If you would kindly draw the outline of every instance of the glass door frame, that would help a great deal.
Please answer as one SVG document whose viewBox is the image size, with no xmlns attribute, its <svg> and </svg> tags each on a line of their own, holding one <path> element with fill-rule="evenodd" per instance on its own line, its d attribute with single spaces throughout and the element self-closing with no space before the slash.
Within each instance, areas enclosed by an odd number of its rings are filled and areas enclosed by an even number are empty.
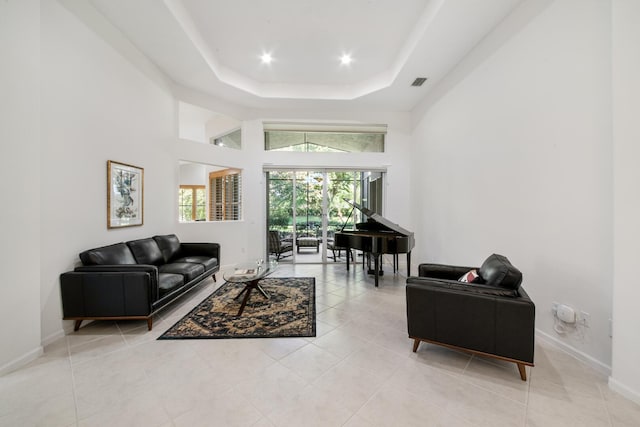
<svg viewBox="0 0 640 427">
<path fill-rule="evenodd" d="M 329 199 L 328 195 L 329 181 L 328 177 L 331 172 L 350 172 L 354 174 L 379 173 L 384 182 L 386 175 L 386 169 L 377 168 L 349 167 L 338 168 L 334 167 L 304 167 L 270 166 L 263 169 L 265 176 L 265 190 L 266 197 L 265 210 L 266 218 L 265 222 L 267 233 L 270 228 L 270 181 L 269 172 L 291 172 L 292 174 L 292 214 L 292 242 L 293 246 L 292 250 L 291 259 L 291 264 L 328 264 L 330 259 L 327 253 L 328 232 L 329 224 Z M 322 173 L 321 227 L 321 242 L 322 252 L 320 257 L 320 261 L 300 261 L 296 242 L 298 237 L 297 222 L 298 217 L 296 204 L 297 200 L 297 190 L 298 172 L 317 173 Z M 362 186 L 365 180 L 362 174 L 358 180 L 354 175 L 352 194 L 352 202 L 358 193 L 357 189 Z M 269 249 L 267 244 L 266 253 L 267 259 L 269 256 Z M 361 187 L 359 193 L 362 198 L 363 191 Z M 351 215 L 355 215 L 355 210 Z"/>
</svg>

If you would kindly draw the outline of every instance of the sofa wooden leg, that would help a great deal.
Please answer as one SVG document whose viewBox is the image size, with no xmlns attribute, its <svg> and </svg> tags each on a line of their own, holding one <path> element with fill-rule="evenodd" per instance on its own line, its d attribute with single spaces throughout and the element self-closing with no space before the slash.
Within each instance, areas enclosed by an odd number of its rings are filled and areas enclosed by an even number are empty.
<svg viewBox="0 0 640 427">
<path fill-rule="evenodd" d="M 520 363 L 517 363 L 518 368 L 522 381 L 526 381 L 526 374 L 525 365 Z"/>
<path fill-rule="evenodd" d="M 416 352 L 420 343 L 420 340 L 418 339 L 414 339 L 413 350 L 413 352 Z"/>
<path fill-rule="evenodd" d="M 153 318 L 152 317 L 148 317 L 150 318 L 147 318 L 148 330 L 151 331 L 152 329 Z"/>
<path fill-rule="evenodd" d="M 81 318 L 80 320 L 76 320 L 74 324 L 74 331 L 78 331 L 83 320 Z"/>
<path fill-rule="evenodd" d="M 217 282 L 216 277 L 216 275 L 214 274 L 211 276 L 213 277 L 213 281 L 216 282 Z"/>
</svg>

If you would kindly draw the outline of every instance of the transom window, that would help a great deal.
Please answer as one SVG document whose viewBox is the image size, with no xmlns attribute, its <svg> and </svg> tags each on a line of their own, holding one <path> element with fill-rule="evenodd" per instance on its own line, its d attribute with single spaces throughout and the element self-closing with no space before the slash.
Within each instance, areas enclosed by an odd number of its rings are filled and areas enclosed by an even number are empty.
<svg viewBox="0 0 640 427">
<path fill-rule="evenodd" d="M 384 152 L 384 148 L 386 132 L 386 126 L 378 125 L 359 126 L 339 125 L 328 125 L 273 123 L 264 123 L 265 150 L 270 151 L 328 152 L 346 152 L 350 153 L 363 152 Z"/>
<path fill-rule="evenodd" d="M 242 137 L 241 133 L 241 129 L 237 129 L 235 130 L 220 136 L 213 138 L 211 138 L 210 142 L 215 145 L 223 147 L 227 147 L 237 149 L 241 149 L 241 141 Z"/>
</svg>

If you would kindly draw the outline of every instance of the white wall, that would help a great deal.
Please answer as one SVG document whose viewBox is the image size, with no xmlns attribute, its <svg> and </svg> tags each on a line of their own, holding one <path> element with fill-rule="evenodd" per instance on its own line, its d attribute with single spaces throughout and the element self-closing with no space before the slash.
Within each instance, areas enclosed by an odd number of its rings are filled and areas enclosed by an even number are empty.
<svg viewBox="0 0 640 427">
<path fill-rule="evenodd" d="M 208 141 L 211 137 L 216 138 L 220 136 L 225 135 L 237 129 L 241 126 L 241 122 L 234 118 L 228 116 L 222 115 L 217 115 L 205 123 L 206 135 Z"/>
<path fill-rule="evenodd" d="M 179 185 L 202 185 L 206 186 L 208 181 L 208 177 L 207 166 L 203 164 L 199 163 L 186 163 L 180 164 L 179 171 Z"/>
<path fill-rule="evenodd" d="M 2 248 L 0 252 L 0 267 L 3 276 L 0 287 L 3 296 L 0 300 L 0 362 L 0 374 L 19 366 L 23 363 L 38 356 L 42 350 L 40 344 L 40 294 L 39 290 L 40 274 L 40 254 L 38 250 L 40 242 L 40 134 L 39 63 L 40 41 L 40 10 L 39 1 L 25 1 L 11 0 L 0 2 L 0 72 L 0 155 L 2 166 L 0 170 L 0 193 L 3 199 L 0 220 L 2 228 Z"/>
<path fill-rule="evenodd" d="M 640 124 L 638 117 L 640 110 L 640 84 L 637 79 L 640 74 L 640 52 L 638 45 L 640 38 L 640 2 L 633 0 L 613 0 L 612 18 L 613 40 L 613 92 L 614 182 L 614 251 L 615 255 L 613 299 L 613 370 L 609 385 L 640 404 L 640 340 L 638 330 L 640 323 L 640 311 L 637 306 L 640 299 L 640 289 L 635 278 L 640 257 L 640 249 L 637 243 L 640 239 L 640 170 L 636 161 L 640 158 Z"/>
<path fill-rule="evenodd" d="M 195 141 L 202 143 L 208 143 L 206 131 L 206 123 L 217 115 L 213 112 L 188 103 L 180 102 L 178 104 L 178 137 L 185 139 Z"/>
<path fill-rule="evenodd" d="M 444 80 L 439 100 L 427 109 L 414 133 L 415 149 L 412 166 L 414 182 L 414 211 L 420 216 L 416 260 L 478 266 L 492 252 L 505 254 L 524 274 L 524 286 L 536 304 L 536 326 L 540 332 L 606 372 L 611 368 L 611 343 L 608 326 L 612 311 L 612 180 L 610 22 L 610 3 L 602 0 L 558 0 L 533 7 L 526 3 L 495 31 L 502 39 L 490 36 L 475 51 L 487 53 L 484 57 L 460 64 L 455 82 Z M 590 327 L 563 336 L 555 332 L 551 310 L 552 302 L 565 303 L 590 314 Z"/>
<path fill-rule="evenodd" d="M 42 159 L 40 187 L 42 194 L 41 265 L 41 315 L 42 339 L 46 342 L 61 334 L 63 326 L 70 329 L 71 321 L 63 323 L 60 303 L 59 274 L 73 268 L 78 261 L 78 253 L 89 248 L 174 231 L 174 220 L 170 213 L 175 211 L 177 173 L 177 162 L 172 149 L 177 135 L 176 118 L 176 102 L 168 92 L 152 81 L 56 1 L 42 3 L 41 43 L 42 87 Z M 106 165 L 108 159 L 144 167 L 144 226 L 107 230 L 106 219 Z M 16 167 L 24 168 L 23 162 Z"/>
</svg>

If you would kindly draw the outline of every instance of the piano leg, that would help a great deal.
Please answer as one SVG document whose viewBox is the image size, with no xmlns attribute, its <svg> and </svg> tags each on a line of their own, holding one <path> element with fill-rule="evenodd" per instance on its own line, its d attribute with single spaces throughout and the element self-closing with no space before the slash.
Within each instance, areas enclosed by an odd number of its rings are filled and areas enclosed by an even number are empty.
<svg viewBox="0 0 640 427">
<path fill-rule="evenodd" d="M 346 268 L 348 272 L 349 270 L 350 265 L 349 258 L 349 253 L 351 252 L 351 248 L 347 246 L 346 249 L 347 253 Z M 334 257 L 334 263 L 335 261 L 335 255 Z"/>
<path fill-rule="evenodd" d="M 378 287 L 379 277 L 379 263 L 380 255 L 378 254 L 373 254 L 374 258 L 374 267 L 375 283 L 375 287 Z"/>
<path fill-rule="evenodd" d="M 407 277 L 409 277 L 411 273 L 410 274 L 411 260 L 411 251 L 408 251 L 407 254 Z"/>
</svg>

